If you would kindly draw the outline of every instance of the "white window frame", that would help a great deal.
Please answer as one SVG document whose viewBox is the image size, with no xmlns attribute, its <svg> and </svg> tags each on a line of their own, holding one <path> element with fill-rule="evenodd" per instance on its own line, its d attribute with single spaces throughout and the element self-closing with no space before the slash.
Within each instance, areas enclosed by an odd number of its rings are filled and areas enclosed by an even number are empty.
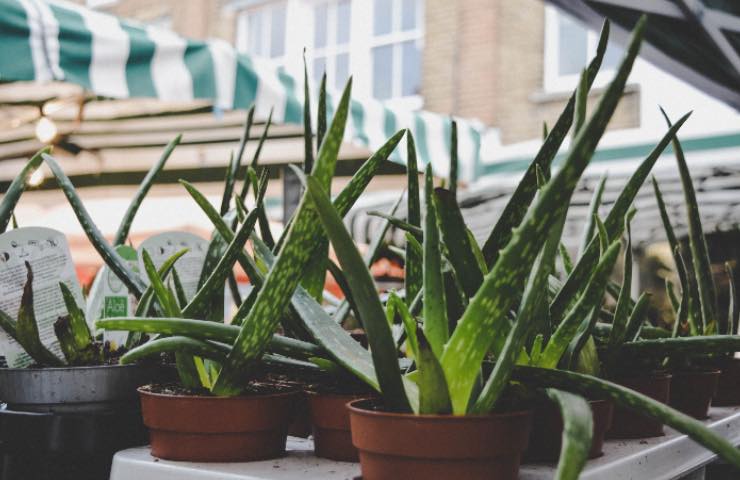
<svg viewBox="0 0 740 480">
<path fill-rule="evenodd" d="M 261 55 L 260 57 L 274 62 L 276 66 L 281 66 L 285 64 L 288 50 L 288 43 L 287 39 L 290 26 L 289 19 L 289 3 L 285 0 L 279 1 L 271 1 L 265 2 L 239 10 L 236 19 L 236 23 L 235 46 L 240 53 L 250 54 L 247 46 L 249 35 L 249 16 L 259 12 L 263 19 L 268 17 L 268 21 L 263 21 L 262 41 L 267 43 L 264 47 L 265 51 L 269 52 L 271 50 L 272 18 L 275 9 L 282 7 L 285 11 L 285 38 L 283 39 L 284 47 L 282 55 L 274 57 Z"/>
<path fill-rule="evenodd" d="M 308 53 L 309 66 L 309 70 L 314 79 L 323 72 L 314 72 L 314 61 L 317 57 L 321 57 L 325 59 L 325 69 L 327 77 L 327 87 L 336 88 L 336 57 L 341 54 L 348 54 L 348 70 L 350 75 L 352 75 L 352 67 L 353 57 L 357 56 L 358 51 L 353 55 L 352 48 L 355 35 L 352 28 L 355 5 L 357 1 L 349 0 L 350 10 L 349 40 L 344 44 L 338 46 L 336 41 L 337 31 L 337 16 L 338 4 L 343 0 L 316 0 L 311 2 L 311 16 L 312 20 L 310 32 L 311 36 L 310 40 L 311 44 L 311 48 Z M 322 4 L 327 6 L 326 37 L 326 45 L 323 47 L 316 47 L 314 43 L 315 39 L 316 13 L 316 8 Z"/>
<path fill-rule="evenodd" d="M 560 41 L 558 20 L 560 15 L 566 15 L 551 5 L 546 5 L 545 10 L 544 67 L 543 87 L 545 92 L 559 93 L 573 90 L 578 84 L 580 74 L 574 74 L 560 75 L 559 70 L 559 45 Z M 583 28 L 587 30 L 587 54 L 584 65 L 584 69 L 595 54 L 599 39 L 597 34 L 583 24 Z M 594 81 L 593 86 L 599 88 L 606 86 L 613 76 L 615 69 L 602 66 Z"/>
<path fill-rule="evenodd" d="M 419 67 L 423 69 L 424 35 L 424 20 L 425 0 L 417 0 L 415 30 L 401 31 L 402 13 L 402 0 L 392 0 L 393 6 L 391 32 L 381 35 L 374 35 L 374 0 L 364 0 L 372 5 L 370 18 L 370 36 L 368 58 L 369 63 L 370 85 L 369 96 L 373 95 L 372 75 L 373 71 L 373 48 L 382 46 L 393 45 L 393 63 L 392 67 L 393 81 L 391 98 L 381 101 L 388 102 L 393 101 L 397 105 L 411 109 L 420 109 L 423 105 L 423 98 L 421 94 L 402 96 L 402 56 L 400 52 L 402 43 L 408 41 L 416 41 L 422 56 Z M 420 77 L 423 81 L 423 72 L 419 71 Z"/>
</svg>

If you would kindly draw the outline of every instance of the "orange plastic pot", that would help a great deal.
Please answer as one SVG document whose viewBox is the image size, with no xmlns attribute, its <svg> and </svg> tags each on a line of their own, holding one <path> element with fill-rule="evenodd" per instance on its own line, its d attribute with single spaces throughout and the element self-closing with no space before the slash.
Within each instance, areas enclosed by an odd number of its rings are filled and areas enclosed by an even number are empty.
<svg viewBox="0 0 740 480">
<path fill-rule="evenodd" d="M 406 480 L 443 480 L 454 479 L 477 480 L 517 480 L 521 457 L 527 446 L 532 418 L 530 411 L 525 411 L 477 416 L 423 415 L 389 413 L 377 409 L 377 400 L 358 400 L 349 404 L 352 442 L 358 448 L 363 480 L 385 480 L 393 478 L 402 478 Z"/>
<path fill-rule="evenodd" d="M 314 448 L 316 456 L 340 461 L 355 462 L 359 460 L 358 453 L 352 442 L 349 413 L 346 405 L 352 401 L 368 397 L 368 395 L 345 395 L 308 392 L 311 422 L 313 430 Z"/>
<path fill-rule="evenodd" d="M 708 418 L 708 411 L 717 388 L 720 375 L 720 370 L 706 370 L 702 371 L 684 371 L 674 372 L 671 382 L 670 393 L 670 406 L 679 411 L 695 418 L 702 420 Z"/>
<path fill-rule="evenodd" d="M 296 392 L 248 395 L 232 397 L 194 396 L 155 393 L 139 388 L 143 420 L 150 431 L 151 452 L 153 456 L 169 460 L 204 462 L 251 461 L 278 457 L 284 454 L 288 428 L 297 396 Z"/>
<path fill-rule="evenodd" d="M 607 438 L 623 439 L 632 438 L 644 438 L 655 437 L 664 435 L 663 424 L 659 421 L 622 407 L 616 406 L 614 410 L 612 426 L 608 433 Z M 666 373 L 658 373 L 651 375 L 616 378 L 614 382 L 663 403 L 668 404 L 670 396 L 671 375 Z"/>
</svg>

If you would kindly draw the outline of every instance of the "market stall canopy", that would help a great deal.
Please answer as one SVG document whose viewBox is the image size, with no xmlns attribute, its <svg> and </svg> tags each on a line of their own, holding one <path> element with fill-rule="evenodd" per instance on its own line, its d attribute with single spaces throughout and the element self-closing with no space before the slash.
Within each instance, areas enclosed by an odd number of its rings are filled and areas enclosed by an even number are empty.
<svg viewBox="0 0 740 480">
<path fill-rule="evenodd" d="M 642 13 L 648 14 L 649 19 L 641 56 L 663 69 L 739 110 L 740 108 L 740 3 L 736 0 L 545 0 L 599 31 L 605 17 L 611 21 L 614 38 L 624 41 Z"/>
<path fill-rule="evenodd" d="M 272 109 L 275 123 L 302 124 L 303 78 L 293 76 L 283 69 L 277 69 L 269 62 L 237 52 L 233 46 L 221 40 L 200 41 L 183 38 L 168 30 L 121 19 L 67 2 L 34 0 L 0 0 L 0 81 L 64 81 L 79 85 L 95 95 L 113 98 L 154 98 L 171 102 L 208 101 L 221 110 L 244 109 L 254 104 L 257 119 L 266 119 Z M 412 111 L 368 99 L 353 99 L 345 139 L 370 150 L 378 149 L 397 129 L 407 128 L 414 133 L 420 159 L 424 164 L 431 163 L 437 175 L 446 176 L 449 170 L 449 149 L 451 122 L 449 117 L 424 111 Z M 476 178 L 482 125 L 465 119 L 458 119 L 460 176 L 464 181 Z M 406 149 L 398 149 L 392 160 L 403 163 Z M 338 97 L 335 93 L 328 98 L 330 111 Z"/>
</svg>

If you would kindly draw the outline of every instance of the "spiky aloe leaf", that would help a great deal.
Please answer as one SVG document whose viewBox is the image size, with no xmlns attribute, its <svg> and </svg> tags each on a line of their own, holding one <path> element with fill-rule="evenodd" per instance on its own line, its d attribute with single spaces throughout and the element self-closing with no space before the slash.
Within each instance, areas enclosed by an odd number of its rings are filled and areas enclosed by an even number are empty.
<svg viewBox="0 0 740 480">
<path fill-rule="evenodd" d="M 33 273 L 29 263 L 25 261 L 25 265 L 27 272 L 27 279 L 23 291 L 16 324 L 16 339 L 21 345 L 29 356 L 36 362 L 41 365 L 55 367 L 62 366 L 63 362 L 44 346 L 40 339 L 34 309 L 33 284 Z"/>
<path fill-rule="evenodd" d="M 407 216 L 408 224 L 417 227 L 421 227 L 421 213 L 418 178 L 417 157 L 415 144 L 413 136 L 410 130 L 407 133 Z M 407 244 L 406 248 L 405 269 L 405 277 L 404 281 L 407 303 L 420 291 L 423 283 L 423 259 L 413 248 Z"/>
<path fill-rule="evenodd" d="M 580 259 L 588 244 L 594 236 L 596 226 L 594 220 L 594 216 L 598 216 L 599 209 L 601 205 L 601 201 L 608 177 L 608 173 L 606 171 L 600 179 L 598 184 L 594 191 L 588 207 L 589 214 L 587 217 L 587 221 L 578 249 L 578 256 Z"/>
<path fill-rule="evenodd" d="M 68 365 L 94 365 L 99 364 L 103 361 L 102 351 L 95 345 L 84 315 L 68 286 L 61 281 L 59 284 L 67 311 L 67 315 L 61 316 L 54 322 L 54 330 Z"/>
<path fill-rule="evenodd" d="M 583 321 L 587 322 L 593 309 L 599 307 L 603 298 L 606 283 L 618 256 L 620 246 L 619 241 L 614 241 L 604 254 L 591 275 L 585 291 L 563 321 L 558 326 L 546 346 L 540 358 L 539 366 L 547 368 L 555 368 L 576 334 Z"/>
<path fill-rule="evenodd" d="M 573 267 L 573 262 L 568 252 L 567 248 L 564 244 L 560 243 L 559 250 L 560 257 L 562 261 L 564 270 L 568 274 L 572 273 Z"/>
<path fill-rule="evenodd" d="M 726 333 L 728 335 L 733 335 L 738 333 L 738 325 L 740 322 L 740 311 L 737 306 L 737 296 L 736 287 L 733 270 L 731 266 L 728 262 L 725 262 L 725 270 L 728 277 L 729 289 L 729 294 L 728 311 Z"/>
<path fill-rule="evenodd" d="M 333 358 L 335 362 L 343 367 L 372 388 L 379 391 L 379 386 L 370 353 L 349 336 L 345 330 L 335 322 L 326 312 L 300 285 L 293 296 L 291 303 L 302 323 L 319 345 L 325 349 Z M 271 251 L 258 241 L 255 241 L 255 250 L 269 266 L 273 265 L 275 260 Z"/>
<path fill-rule="evenodd" d="M 680 175 L 685 201 L 692 263 L 697 284 L 702 320 L 701 324 L 702 328 L 701 333 L 706 334 L 716 333 L 718 327 L 717 320 L 716 290 L 711 269 L 711 262 L 701 223 L 701 218 L 696 194 L 680 141 L 675 134 L 672 139 L 672 143 Z M 671 122 L 664 110 L 660 110 L 670 128 Z"/>
<path fill-rule="evenodd" d="M 436 355 L 435 355 L 432 347 L 421 329 L 416 329 L 417 356 L 415 358 L 418 372 L 415 381 L 419 388 L 419 414 L 449 414 L 451 411 L 451 406 L 447 384 L 442 368 Z"/>
<path fill-rule="evenodd" d="M 574 120 L 574 137 L 581 129 L 586 119 L 586 110 L 589 87 L 588 78 L 588 70 L 584 69 L 581 73 L 576 92 Z"/>
<path fill-rule="evenodd" d="M 310 173 L 313 167 L 314 160 L 313 143 L 313 133 L 311 117 L 310 94 L 309 80 L 305 55 L 305 48 L 303 53 L 304 73 L 304 91 L 303 114 L 304 138 L 304 158 L 303 167 L 306 174 Z"/>
<path fill-rule="evenodd" d="M 425 170 L 425 201 L 426 213 L 424 223 L 423 263 L 423 279 L 424 283 L 423 304 L 424 332 L 435 355 L 441 357 L 443 348 L 449 337 L 449 327 L 447 318 L 444 282 L 442 274 L 442 255 L 439 238 L 439 232 L 437 228 L 437 217 L 435 205 L 432 199 L 433 193 L 433 177 L 430 163 Z"/>
<path fill-rule="evenodd" d="M 630 305 L 632 284 L 632 248 L 631 233 L 629 225 L 626 226 L 627 234 L 627 242 L 625 247 L 625 251 L 623 267 L 623 280 L 614 313 L 613 326 L 609 339 L 608 345 L 612 350 L 624 341 L 626 334 Z"/>
<path fill-rule="evenodd" d="M 460 210 L 454 195 L 451 191 L 440 188 L 435 188 L 433 197 L 433 201 L 439 224 L 439 228 L 447 251 L 447 256 L 453 268 L 465 294 L 469 298 L 473 297 L 483 281 L 484 272 L 480 267 L 475 251 L 478 247 L 477 243 L 469 234 Z"/>
<path fill-rule="evenodd" d="M 400 317 L 406 335 L 408 348 L 412 357 L 416 359 L 419 354 L 419 347 L 417 339 L 417 325 L 416 321 L 409 310 L 407 305 L 395 292 L 391 292 L 386 303 L 386 316 L 390 324 L 396 316 Z"/>
<path fill-rule="evenodd" d="M 0 234 L 6 231 L 8 224 L 13 216 L 13 212 L 22 194 L 25 189 L 29 178 L 40 166 L 43 160 L 43 154 L 49 154 L 51 151 L 51 147 L 47 146 L 38 151 L 26 164 L 16 177 L 13 180 L 4 195 L 0 205 Z"/>
<path fill-rule="evenodd" d="M 393 411 L 406 412 L 411 410 L 405 391 L 397 359 L 396 347 L 372 278 L 343 223 L 341 218 L 332 205 L 318 180 L 313 177 L 308 177 L 307 192 L 316 206 L 322 224 L 347 277 L 368 336 L 374 364 L 385 406 Z"/>
<path fill-rule="evenodd" d="M 590 405 L 583 397 L 567 392 L 551 388 L 544 390 L 550 400 L 558 406 L 563 422 L 563 429 L 560 455 L 554 478 L 556 480 L 577 480 L 587 460 L 591 448 L 593 432 L 593 420 Z"/>
<path fill-rule="evenodd" d="M 237 326 L 213 322 L 204 322 L 199 320 L 175 318 L 150 318 L 128 317 L 116 317 L 108 319 L 101 319 L 96 322 L 96 327 L 112 331 L 119 330 L 126 330 L 147 333 L 177 336 L 184 336 L 199 339 L 231 344 L 237 337 L 241 328 Z M 303 358 L 325 356 L 325 352 L 316 345 L 280 335 L 274 334 L 268 347 L 271 352 Z"/>
<path fill-rule="evenodd" d="M 417 226 L 411 224 L 397 217 L 392 216 L 385 213 L 373 210 L 367 211 L 367 215 L 371 216 L 375 216 L 383 219 L 389 222 L 393 226 L 411 234 L 418 240 L 421 241 L 423 238 L 423 229 Z"/>
<path fill-rule="evenodd" d="M 243 156 L 245 149 L 250 137 L 251 129 L 253 125 L 254 115 L 256 106 L 252 105 L 247 112 L 247 117 L 245 121 L 244 128 L 240 141 L 236 156 L 236 173 L 239 170 L 242 163 Z"/>
<path fill-rule="evenodd" d="M 506 338 L 506 342 L 500 354 L 497 358 L 493 371 L 485 383 L 472 409 L 474 413 L 486 414 L 492 411 L 508 383 L 511 375 L 511 370 L 519 358 L 531 331 L 546 312 L 548 296 L 546 287 L 563 230 L 565 216 L 563 214 L 548 234 L 548 238 L 537 258 L 528 279 L 513 327 Z"/>
<path fill-rule="evenodd" d="M 323 142 L 323 140 L 327 130 L 327 111 L 326 88 L 326 81 L 327 79 L 326 72 L 324 72 L 321 79 L 319 91 L 317 121 L 317 150 L 319 150 Z"/>
<path fill-rule="evenodd" d="M 6 313 L 0 309 L 0 327 L 6 334 L 12 338 L 17 341 L 17 325 L 15 320 Z"/>
<path fill-rule="evenodd" d="M 275 242 L 272 234 L 264 205 L 264 199 L 267 189 L 269 177 L 269 171 L 265 168 L 260 176 L 256 198 L 256 204 L 258 208 L 258 218 L 260 230 L 263 240 L 270 248 L 274 248 Z"/>
<path fill-rule="evenodd" d="M 697 319 L 693 315 L 689 315 L 689 302 L 691 296 L 698 299 L 698 293 L 696 290 L 696 285 L 688 279 L 686 267 L 680 251 L 680 246 L 670 221 L 657 179 L 653 175 L 652 180 L 654 193 L 659 210 L 665 233 L 670 246 L 682 290 L 682 296 L 687 300 L 680 302 L 684 304 L 683 312 L 684 320 L 688 320 L 692 334 L 698 334 L 698 330 Z"/>
<path fill-rule="evenodd" d="M 252 210 L 247 216 L 247 218 L 229 244 L 220 260 L 200 289 L 196 293 L 188 304 L 182 311 L 182 316 L 195 318 L 204 314 L 209 304 L 212 295 L 223 289 L 226 278 L 232 271 L 237 258 L 243 251 L 244 246 L 253 230 L 258 217 L 258 210 Z"/>
<path fill-rule="evenodd" d="M 513 231 L 511 239 L 499 254 L 493 268 L 486 276 L 483 284 L 463 315 L 443 354 L 442 363 L 449 384 L 454 413 L 460 414 L 465 412 L 482 360 L 490 350 L 495 354 L 501 351 L 506 337 L 502 326 L 508 322 L 507 316 L 512 305 L 520 295 L 532 265 L 545 240 L 547 232 L 568 207 L 572 193 L 620 99 L 628 76 L 640 45 L 645 24 L 644 16 L 637 24 L 624 60 L 591 117 L 578 134 L 562 167 L 540 192 L 538 198 L 527 212 L 519 226 Z"/>
<path fill-rule="evenodd" d="M 285 241 L 275 263 L 268 273 L 252 307 L 242 326 L 240 334 L 227 358 L 212 390 L 216 395 L 235 395 L 240 393 L 245 386 L 244 381 L 262 355 L 271 337 L 298 284 L 302 273 L 311 260 L 312 250 L 309 246 L 317 240 L 314 234 L 320 227 L 315 222 L 315 208 L 312 201 L 304 194 L 295 214 Z M 351 80 L 345 89 L 328 133 L 320 149 L 311 177 L 321 185 L 330 184 L 344 132 L 350 100 Z M 226 238 L 230 238 L 224 232 L 220 232 Z"/>
<path fill-rule="evenodd" d="M 268 135 L 269 129 L 272 123 L 273 109 L 271 108 L 269 115 L 258 143 L 258 145 L 253 156 L 250 166 L 253 170 L 256 170 L 261 152 Z M 248 192 L 251 180 L 249 176 L 246 175 L 239 197 L 243 202 L 245 200 Z"/>
<path fill-rule="evenodd" d="M 451 123 L 450 158 L 449 179 L 449 190 L 454 198 L 457 198 L 458 168 L 458 141 L 457 122 L 453 119 Z"/>
<path fill-rule="evenodd" d="M 649 304 L 650 294 L 649 292 L 642 292 L 634 307 L 627 322 L 627 328 L 625 338 L 626 340 L 633 341 L 638 337 L 642 327 Z"/>
<path fill-rule="evenodd" d="M 42 156 L 56 178 L 58 184 L 63 191 L 80 224 L 91 243 L 109 268 L 124 284 L 136 298 L 140 299 L 146 287 L 142 280 L 138 277 L 105 239 L 95 224 L 78 196 L 72 183 L 52 156 L 42 152 Z"/>
<path fill-rule="evenodd" d="M 179 305 L 181 309 L 185 307 L 188 303 L 188 299 L 178 273 L 176 269 L 173 269 L 172 274 L 172 285 L 175 296 Z"/>
<path fill-rule="evenodd" d="M 177 300 L 170 290 L 167 289 L 154 264 L 148 251 L 145 248 L 142 253 L 142 257 L 145 268 L 145 272 L 149 278 L 151 286 L 156 297 L 165 314 L 172 317 L 181 317 L 182 313 Z"/>
<path fill-rule="evenodd" d="M 368 247 L 368 249 L 364 257 L 365 263 L 369 269 L 379 255 L 381 249 L 385 244 L 385 238 L 391 222 L 385 221 L 375 233 Z M 344 299 L 337 307 L 333 317 L 337 323 L 342 324 L 346 318 L 350 310 L 348 300 Z M 405 195 L 401 194 L 396 202 L 389 211 L 389 215 L 394 215 Z"/>
<path fill-rule="evenodd" d="M 174 336 L 153 340 L 131 350 L 121 357 L 120 364 L 131 364 L 148 357 L 155 356 L 165 353 L 172 353 L 190 355 L 222 362 L 231 350 L 228 345 L 181 336 Z"/>
<path fill-rule="evenodd" d="M 622 232 L 624 218 L 630 209 L 636 195 L 653 166 L 675 133 L 689 117 L 690 113 L 684 116 L 669 129 L 661 140 L 631 176 L 612 207 L 604 223 L 610 238 L 618 238 Z M 551 304 L 551 315 L 555 318 L 560 318 L 567 309 L 572 299 L 581 288 L 598 260 L 599 250 L 599 240 L 593 237 L 574 267 L 573 271 L 568 277 L 566 281 Z"/>
<path fill-rule="evenodd" d="M 549 171 L 550 166 L 573 122 L 576 92 L 573 92 L 565 108 L 543 143 L 508 202 L 482 248 L 483 255 L 489 268 L 493 266 L 497 259 L 501 249 L 508 244 L 514 228 L 521 223 L 537 191 L 536 169 L 537 165 L 545 171 Z M 589 86 L 593 83 L 602 61 L 605 52 L 609 34 L 609 22 L 604 21 L 596 54 L 589 65 L 588 70 Z"/>
<path fill-rule="evenodd" d="M 159 159 L 150 169 L 140 184 L 138 190 L 134 195 L 124 215 L 114 238 L 113 245 L 116 246 L 124 244 L 128 236 L 131 226 L 141 204 L 151 188 L 157 176 L 161 171 L 177 145 L 181 142 L 182 135 L 178 134 L 173 140 L 169 142 Z"/>
<path fill-rule="evenodd" d="M 663 404 L 644 395 L 613 383 L 590 376 L 567 371 L 529 367 L 517 367 L 514 375 L 518 380 L 543 386 L 555 388 L 587 395 L 592 395 L 610 399 L 617 405 L 638 412 L 642 415 L 654 418 L 688 436 L 737 468 L 740 468 L 740 451 L 729 442 L 708 429 L 704 424 Z"/>
</svg>

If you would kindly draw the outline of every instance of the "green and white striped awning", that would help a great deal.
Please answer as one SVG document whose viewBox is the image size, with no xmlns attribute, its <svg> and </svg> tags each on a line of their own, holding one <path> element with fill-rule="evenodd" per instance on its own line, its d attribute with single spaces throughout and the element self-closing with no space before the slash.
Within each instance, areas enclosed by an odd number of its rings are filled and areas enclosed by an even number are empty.
<svg viewBox="0 0 740 480">
<path fill-rule="evenodd" d="M 297 78 L 263 60 L 238 53 L 233 46 L 221 40 L 200 41 L 183 38 L 170 31 L 122 19 L 63 1 L 25 0 L 0 0 L 0 81 L 64 81 L 78 84 L 97 95 L 114 98 L 151 97 L 169 101 L 209 100 L 218 109 L 245 109 L 254 103 L 257 119 L 265 119 L 272 108 L 274 122 L 302 124 L 303 77 Z M 432 163 L 436 175 L 447 176 L 449 168 L 451 118 L 426 111 L 410 111 L 369 99 L 354 99 L 345 139 L 375 150 L 398 129 L 409 128 L 414 134 L 420 159 L 425 164 Z M 472 180 L 478 177 L 480 143 L 483 126 L 475 121 L 458 119 L 459 178 L 463 180 Z M 393 160 L 404 163 L 406 149 L 398 149 Z M 328 104 L 333 104 L 329 93 Z"/>
</svg>

